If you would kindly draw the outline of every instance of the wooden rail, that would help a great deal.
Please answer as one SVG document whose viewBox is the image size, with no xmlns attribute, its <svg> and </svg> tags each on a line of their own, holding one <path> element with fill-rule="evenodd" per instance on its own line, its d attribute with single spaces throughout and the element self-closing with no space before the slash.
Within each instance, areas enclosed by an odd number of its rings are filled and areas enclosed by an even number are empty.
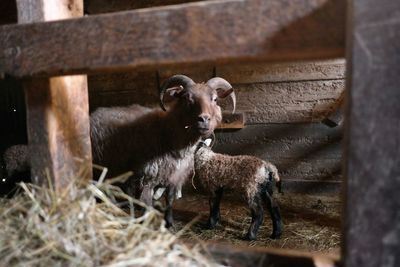
<svg viewBox="0 0 400 267">
<path fill-rule="evenodd" d="M 60 21 L 15 25 L 7 25 L 0 27 L 0 73 L 6 73 L 18 77 L 40 75 L 46 76 L 68 74 L 87 73 L 137 68 L 153 68 L 165 65 L 187 64 L 207 61 L 217 63 L 224 63 L 243 60 L 267 60 L 272 61 L 339 57 L 344 55 L 344 33 L 345 23 L 344 0 L 333 1 L 325 0 L 310 1 L 306 0 L 276 0 L 272 1 L 254 0 L 224 0 L 200 2 L 92 16 Z"/>
</svg>

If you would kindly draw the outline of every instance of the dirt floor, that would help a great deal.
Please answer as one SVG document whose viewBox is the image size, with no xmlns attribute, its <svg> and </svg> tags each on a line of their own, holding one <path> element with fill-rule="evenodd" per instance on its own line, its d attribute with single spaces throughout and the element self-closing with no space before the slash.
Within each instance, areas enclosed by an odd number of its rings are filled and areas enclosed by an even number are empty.
<svg viewBox="0 0 400 267">
<path fill-rule="evenodd" d="M 305 195 L 287 193 L 283 194 L 276 194 L 275 196 L 280 206 L 284 225 L 283 234 L 280 240 L 273 240 L 268 237 L 272 231 L 272 227 L 268 212 L 266 214 L 264 223 L 260 229 L 257 241 L 248 241 L 242 240 L 249 226 L 251 220 L 249 211 L 242 201 L 230 195 L 225 195 L 222 200 L 221 207 L 221 221 L 215 230 L 206 230 L 205 227 L 208 217 L 208 199 L 206 195 L 193 194 L 184 196 L 184 198 L 175 202 L 174 207 L 175 228 L 176 232 L 180 230 L 184 227 L 189 229 L 184 232 L 182 237 L 188 239 L 196 239 L 227 242 L 238 245 L 268 247 L 302 250 L 303 251 L 316 251 L 335 254 L 339 253 L 340 243 L 341 221 L 341 202 L 339 196 L 327 196 Z"/>
</svg>

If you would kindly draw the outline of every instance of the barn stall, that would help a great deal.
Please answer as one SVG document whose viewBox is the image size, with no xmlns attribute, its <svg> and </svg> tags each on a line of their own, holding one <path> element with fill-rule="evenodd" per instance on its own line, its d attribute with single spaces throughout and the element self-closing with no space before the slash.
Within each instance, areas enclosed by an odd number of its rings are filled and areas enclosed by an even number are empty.
<svg viewBox="0 0 400 267">
<path fill-rule="evenodd" d="M 250 154 L 269 160 L 277 165 L 284 183 L 284 195 L 275 194 L 281 206 L 285 228 L 282 240 L 275 241 L 267 238 L 270 231 L 267 217 L 258 240 L 250 243 L 241 240 L 242 232 L 249 223 L 249 216 L 237 196 L 228 193 L 222 204 L 222 224 L 214 231 L 202 229 L 208 210 L 207 197 L 188 182 L 184 190 L 184 197 L 174 206 L 178 230 L 185 228 L 184 237 L 189 240 L 215 240 L 247 246 L 273 247 L 339 253 L 341 229 L 341 202 L 339 194 L 341 186 L 341 159 L 342 125 L 322 124 L 335 113 L 342 101 L 345 83 L 344 37 L 344 4 L 330 1 L 317 1 L 314 6 L 301 6 L 299 13 L 293 12 L 295 6 L 268 6 L 268 10 L 280 11 L 282 30 L 274 29 L 269 46 L 257 39 L 247 47 L 235 50 L 230 38 L 220 44 L 212 37 L 205 40 L 205 44 L 215 46 L 215 51 L 209 49 L 195 33 L 208 28 L 197 20 L 204 12 L 220 8 L 228 14 L 241 15 L 239 11 L 233 11 L 236 1 L 220 3 L 198 4 L 166 9 L 177 21 L 165 27 L 173 29 L 178 25 L 188 23 L 189 35 L 181 40 L 187 46 L 195 49 L 183 50 L 184 54 L 171 60 L 168 53 L 154 58 L 150 45 L 148 54 L 141 52 L 151 60 L 135 63 L 136 50 L 130 54 L 128 48 L 129 38 L 112 32 L 105 32 L 109 38 L 117 38 L 122 46 L 115 50 L 103 45 L 101 52 L 106 55 L 100 58 L 89 53 L 87 62 L 69 61 L 67 54 L 58 50 L 61 64 L 51 61 L 52 65 L 17 66 L 13 71 L 14 76 L 54 75 L 64 73 L 87 73 L 89 106 L 84 107 L 86 86 L 81 82 L 82 91 L 60 96 L 50 94 L 55 103 L 61 96 L 70 100 L 72 106 L 81 106 L 71 118 L 84 114 L 86 109 L 94 110 L 98 107 L 137 103 L 149 106 L 157 106 L 157 95 L 160 82 L 175 73 L 183 73 L 198 81 L 204 81 L 216 76 L 224 77 L 233 84 L 238 97 L 237 116 L 224 116 L 224 123 L 216 132 L 216 151 L 232 154 Z M 26 89 L 28 117 L 30 108 L 44 103 L 37 91 L 47 87 L 51 90 L 61 83 L 29 79 L 22 82 L 6 75 L 2 81 L 4 100 L 2 119 L 14 130 L 2 132 L 4 148 L 15 143 L 26 142 L 23 96 L 23 87 L 32 89 Z M 148 6 L 130 3 L 118 4 L 92 0 L 84 3 L 88 17 L 93 16 L 93 25 L 103 25 L 109 18 L 123 24 L 124 13 L 116 13 L 115 17 L 96 17 L 97 14 L 155 6 L 161 4 L 156 1 Z M 44 124 L 43 128 L 35 126 L 45 119 L 45 112 L 35 113 L 28 126 L 28 132 L 32 136 L 54 131 Z M 67 133 L 83 139 L 67 148 L 61 143 L 52 144 L 68 154 L 68 149 L 79 151 L 84 159 L 86 149 L 77 147 L 89 143 L 85 138 L 85 127 L 77 127 L 82 133 Z M 46 152 L 52 150 L 42 145 L 50 142 L 44 138 L 31 145 L 36 145 L 39 155 L 46 155 L 32 165 L 43 166 L 48 161 L 61 160 Z M 60 169 L 54 163 L 53 176 L 56 186 L 62 187 L 64 171 L 76 173 L 79 167 L 70 161 L 68 170 Z M 69 25 L 71 32 L 79 26 L 92 26 L 77 20 Z M 20 52 L 8 48 L 6 56 L 12 58 Z M 72 42 L 66 42 L 67 51 L 72 53 L 75 49 Z M 21 35 L 29 33 L 29 27 L 17 29 Z M 193 20 L 180 21 L 186 11 Z M 307 31 L 311 36 L 305 37 L 297 32 Z M 141 34 L 153 41 L 144 31 L 131 34 Z M 164 10 L 155 8 L 153 12 L 163 14 Z M 234 34 L 244 34 L 233 26 Z M 155 28 L 155 34 L 159 30 L 161 38 L 164 29 Z M 146 48 L 146 43 L 138 42 L 138 47 Z M 205 51 L 210 54 L 203 58 L 199 53 Z M 57 37 L 57 25 L 51 29 Z M 223 23 L 222 29 L 229 28 L 229 23 Z M 222 53 L 224 47 L 229 47 L 227 54 Z M 5 24 L 14 23 L 12 16 Z M 31 22 L 32 18 L 20 17 L 28 20 L 23 22 Z M 263 25 L 264 20 L 260 19 L 257 25 Z M 144 15 L 143 20 L 153 26 Z M 5 63 L 5 74 L 10 73 Z M 173 51 L 175 47 L 164 44 Z M 113 73 L 99 73 L 105 70 Z"/>
</svg>

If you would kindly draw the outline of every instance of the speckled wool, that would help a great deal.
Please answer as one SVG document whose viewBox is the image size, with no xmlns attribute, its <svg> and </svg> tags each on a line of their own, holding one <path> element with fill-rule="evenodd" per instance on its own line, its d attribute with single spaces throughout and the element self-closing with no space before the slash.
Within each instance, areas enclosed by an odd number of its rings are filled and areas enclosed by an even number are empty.
<svg viewBox="0 0 400 267">
<path fill-rule="evenodd" d="M 216 153 L 214 153 L 210 148 L 203 146 L 199 148 L 195 155 L 195 172 L 202 186 L 211 192 L 214 191 L 220 187 L 228 188 L 238 192 L 244 192 L 247 201 L 252 201 L 260 187 L 261 184 L 269 180 L 269 174 L 270 172 L 277 183 L 280 180 L 277 169 L 274 165 L 270 163 L 253 156 L 242 155 L 238 156 L 233 156 Z"/>
</svg>

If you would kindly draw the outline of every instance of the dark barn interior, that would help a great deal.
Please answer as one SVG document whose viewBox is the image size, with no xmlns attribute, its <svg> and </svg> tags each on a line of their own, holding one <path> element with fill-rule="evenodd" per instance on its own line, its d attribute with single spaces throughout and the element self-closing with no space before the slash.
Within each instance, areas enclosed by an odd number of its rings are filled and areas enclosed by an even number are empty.
<svg viewBox="0 0 400 267">
<path fill-rule="evenodd" d="M 360 135 L 345 128 L 355 127 L 349 121 L 354 101 L 359 95 L 350 95 L 349 89 L 356 85 L 353 67 L 370 66 L 371 62 L 359 65 L 353 62 L 363 57 L 354 52 L 353 57 L 344 53 L 346 28 L 346 20 L 353 16 L 346 13 L 346 1 L 319 0 L 311 5 L 286 1 L 288 11 L 280 10 L 283 24 L 263 41 L 243 51 L 228 47 L 233 53 L 219 57 L 217 52 L 203 59 L 197 52 L 206 54 L 210 51 L 202 45 L 201 35 L 207 35 L 204 28 L 192 37 L 193 41 L 181 40 L 183 57 L 159 59 L 145 49 L 132 56 L 131 60 L 139 63 L 124 63 L 124 37 L 114 40 L 122 49 L 116 49 L 116 56 L 105 59 L 94 56 L 81 65 L 60 56 L 66 67 L 56 65 L 34 71 L 16 68 L 15 73 L 7 73 L 6 64 L 0 67 L 0 155 L 9 147 L 18 144 L 28 144 L 28 137 L 43 132 L 33 129 L 43 127 L 36 118 L 27 120 L 27 112 L 43 101 L 55 102 L 61 95 L 52 95 L 46 100 L 32 97 L 35 89 L 43 78 L 67 74 L 87 74 L 87 95 L 81 99 L 74 93 L 64 97 L 75 104 L 86 103 L 75 115 L 83 114 L 87 108 L 90 113 L 101 107 L 126 106 L 134 103 L 153 108 L 158 107 L 160 85 L 167 78 L 177 73 L 189 76 L 196 82 L 203 82 L 215 77 L 222 77 L 232 84 L 237 99 L 235 115 L 228 114 L 232 104 L 229 99 L 218 102 L 224 111 L 222 123 L 215 131 L 214 151 L 231 155 L 252 155 L 271 162 L 277 166 L 283 185 L 283 193 L 274 192 L 274 197 L 280 205 L 284 228 L 282 237 L 276 240 L 269 238 L 272 226 L 267 212 L 257 241 L 247 241 L 242 239 L 252 219 L 241 195 L 231 191 L 224 192 L 221 207 L 221 221 L 214 231 L 205 229 L 209 211 L 208 195 L 199 185 L 196 176 L 186 182 L 182 191 L 182 197 L 173 204 L 175 224 L 172 230 L 189 243 L 206 242 L 210 247 L 217 244 L 212 253 L 226 260 L 240 247 L 244 256 L 227 261 L 234 266 L 243 266 L 246 256 L 254 260 L 245 263 L 251 266 L 257 260 L 264 262 L 263 255 L 271 255 L 263 266 L 277 262 L 277 266 L 294 266 L 298 254 L 289 252 L 263 251 L 259 253 L 257 249 L 271 248 L 295 250 L 313 254 L 307 255 L 313 262 L 297 266 L 317 266 L 314 253 L 321 253 L 334 261 L 325 266 L 357 266 L 350 264 L 358 261 L 349 254 L 351 249 L 356 250 L 362 246 L 345 238 L 353 222 L 344 219 L 361 199 L 344 196 L 358 186 L 348 183 L 349 172 L 354 172 L 354 177 L 362 176 L 368 171 L 357 173 L 356 165 L 363 161 L 349 152 L 351 147 L 357 152 L 359 148 L 348 140 L 361 140 Z M 197 8 L 190 9 L 192 1 L 173 0 L 127 1 L 84 0 L 83 7 L 84 19 L 104 14 L 123 14 L 113 12 L 158 8 L 164 17 L 163 6 L 187 4 L 197 24 Z M 17 8 L 23 1 L 3 0 L 0 4 L 0 25 L 35 22 L 35 18 L 19 18 Z M 29 180 L 24 175 L 6 179 L 5 164 L 1 158 L 1 197 L 12 197 L 18 182 Z M 39 150 L 35 150 L 30 156 L 38 166 L 47 161 L 59 161 Z M 63 180 L 56 174 L 51 174 L 56 188 L 63 188 Z M 67 133 L 66 141 L 88 133 Z M 5 51 L 0 59 L 8 60 L 7 47 L 1 43 L 0 48 Z M 236 33 L 237 29 L 228 23 L 221 26 Z M 218 1 L 200 1 L 199 8 L 213 2 L 218 6 Z M 174 35 L 175 23 L 165 27 Z M 140 61 L 140 56 L 152 58 L 150 63 Z M 218 244 L 228 245 L 226 256 Z M 296 12 L 296 6 L 304 4 L 304 11 Z M 74 174 L 78 167 L 67 161 Z M 33 149 L 40 147 L 42 140 L 32 144 Z M 348 54 L 354 44 L 346 43 Z M 78 148 L 80 156 L 88 151 Z M 160 33 L 158 38 L 170 40 Z M 195 48 L 185 50 L 184 45 Z M 67 151 L 61 158 L 70 156 Z M 242 55 L 235 59 L 235 52 Z M 357 121 L 364 121 L 360 114 Z M 211 45 L 216 37 L 211 36 Z M 228 36 L 223 41 L 229 44 Z M 148 32 L 157 31 L 149 27 Z M 367 70 L 371 78 L 373 71 Z M 259 25 L 266 21 L 259 19 Z M 99 39 L 88 35 L 94 41 Z M 398 67 L 399 62 L 391 62 Z M 343 112 L 345 103 L 347 110 Z"/>
<path fill-rule="evenodd" d="M 273 241 L 268 238 L 270 230 L 268 215 L 266 216 L 262 241 L 257 241 L 256 245 L 312 251 L 338 252 L 340 247 L 340 224 L 341 152 L 342 126 L 331 127 L 321 122 L 338 108 L 344 88 L 345 59 L 334 60 L 278 63 L 258 63 L 223 66 L 200 65 L 195 67 L 171 68 L 150 72 L 134 73 L 128 72 L 105 75 L 88 76 L 89 96 L 89 103 L 91 111 L 100 106 L 114 106 L 138 103 L 149 106 L 158 106 L 158 80 L 163 80 L 176 73 L 182 73 L 191 77 L 196 81 L 205 81 L 216 75 L 225 78 L 233 84 L 237 97 L 237 114 L 243 114 L 243 117 L 225 124 L 216 130 L 215 151 L 232 155 L 253 155 L 272 162 L 277 166 L 282 178 L 285 195 L 276 194 L 275 198 L 279 199 L 287 231 L 281 241 Z M 183 192 L 184 197 L 174 206 L 176 217 L 182 221 L 179 225 L 183 226 L 188 223 L 200 213 L 202 217 L 194 226 L 193 231 L 203 239 L 216 240 L 248 245 L 248 242 L 241 242 L 242 232 L 248 227 L 250 216 L 240 196 L 230 195 L 222 199 L 222 211 L 228 212 L 217 233 L 210 231 L 205 235 L 203 229 L 207 219 L 208 201 L 205 193 L 198 185 L 195 190 L 189 180 Z M 229 99 L 220 104 L 229 110 Z"/>
</svg>

